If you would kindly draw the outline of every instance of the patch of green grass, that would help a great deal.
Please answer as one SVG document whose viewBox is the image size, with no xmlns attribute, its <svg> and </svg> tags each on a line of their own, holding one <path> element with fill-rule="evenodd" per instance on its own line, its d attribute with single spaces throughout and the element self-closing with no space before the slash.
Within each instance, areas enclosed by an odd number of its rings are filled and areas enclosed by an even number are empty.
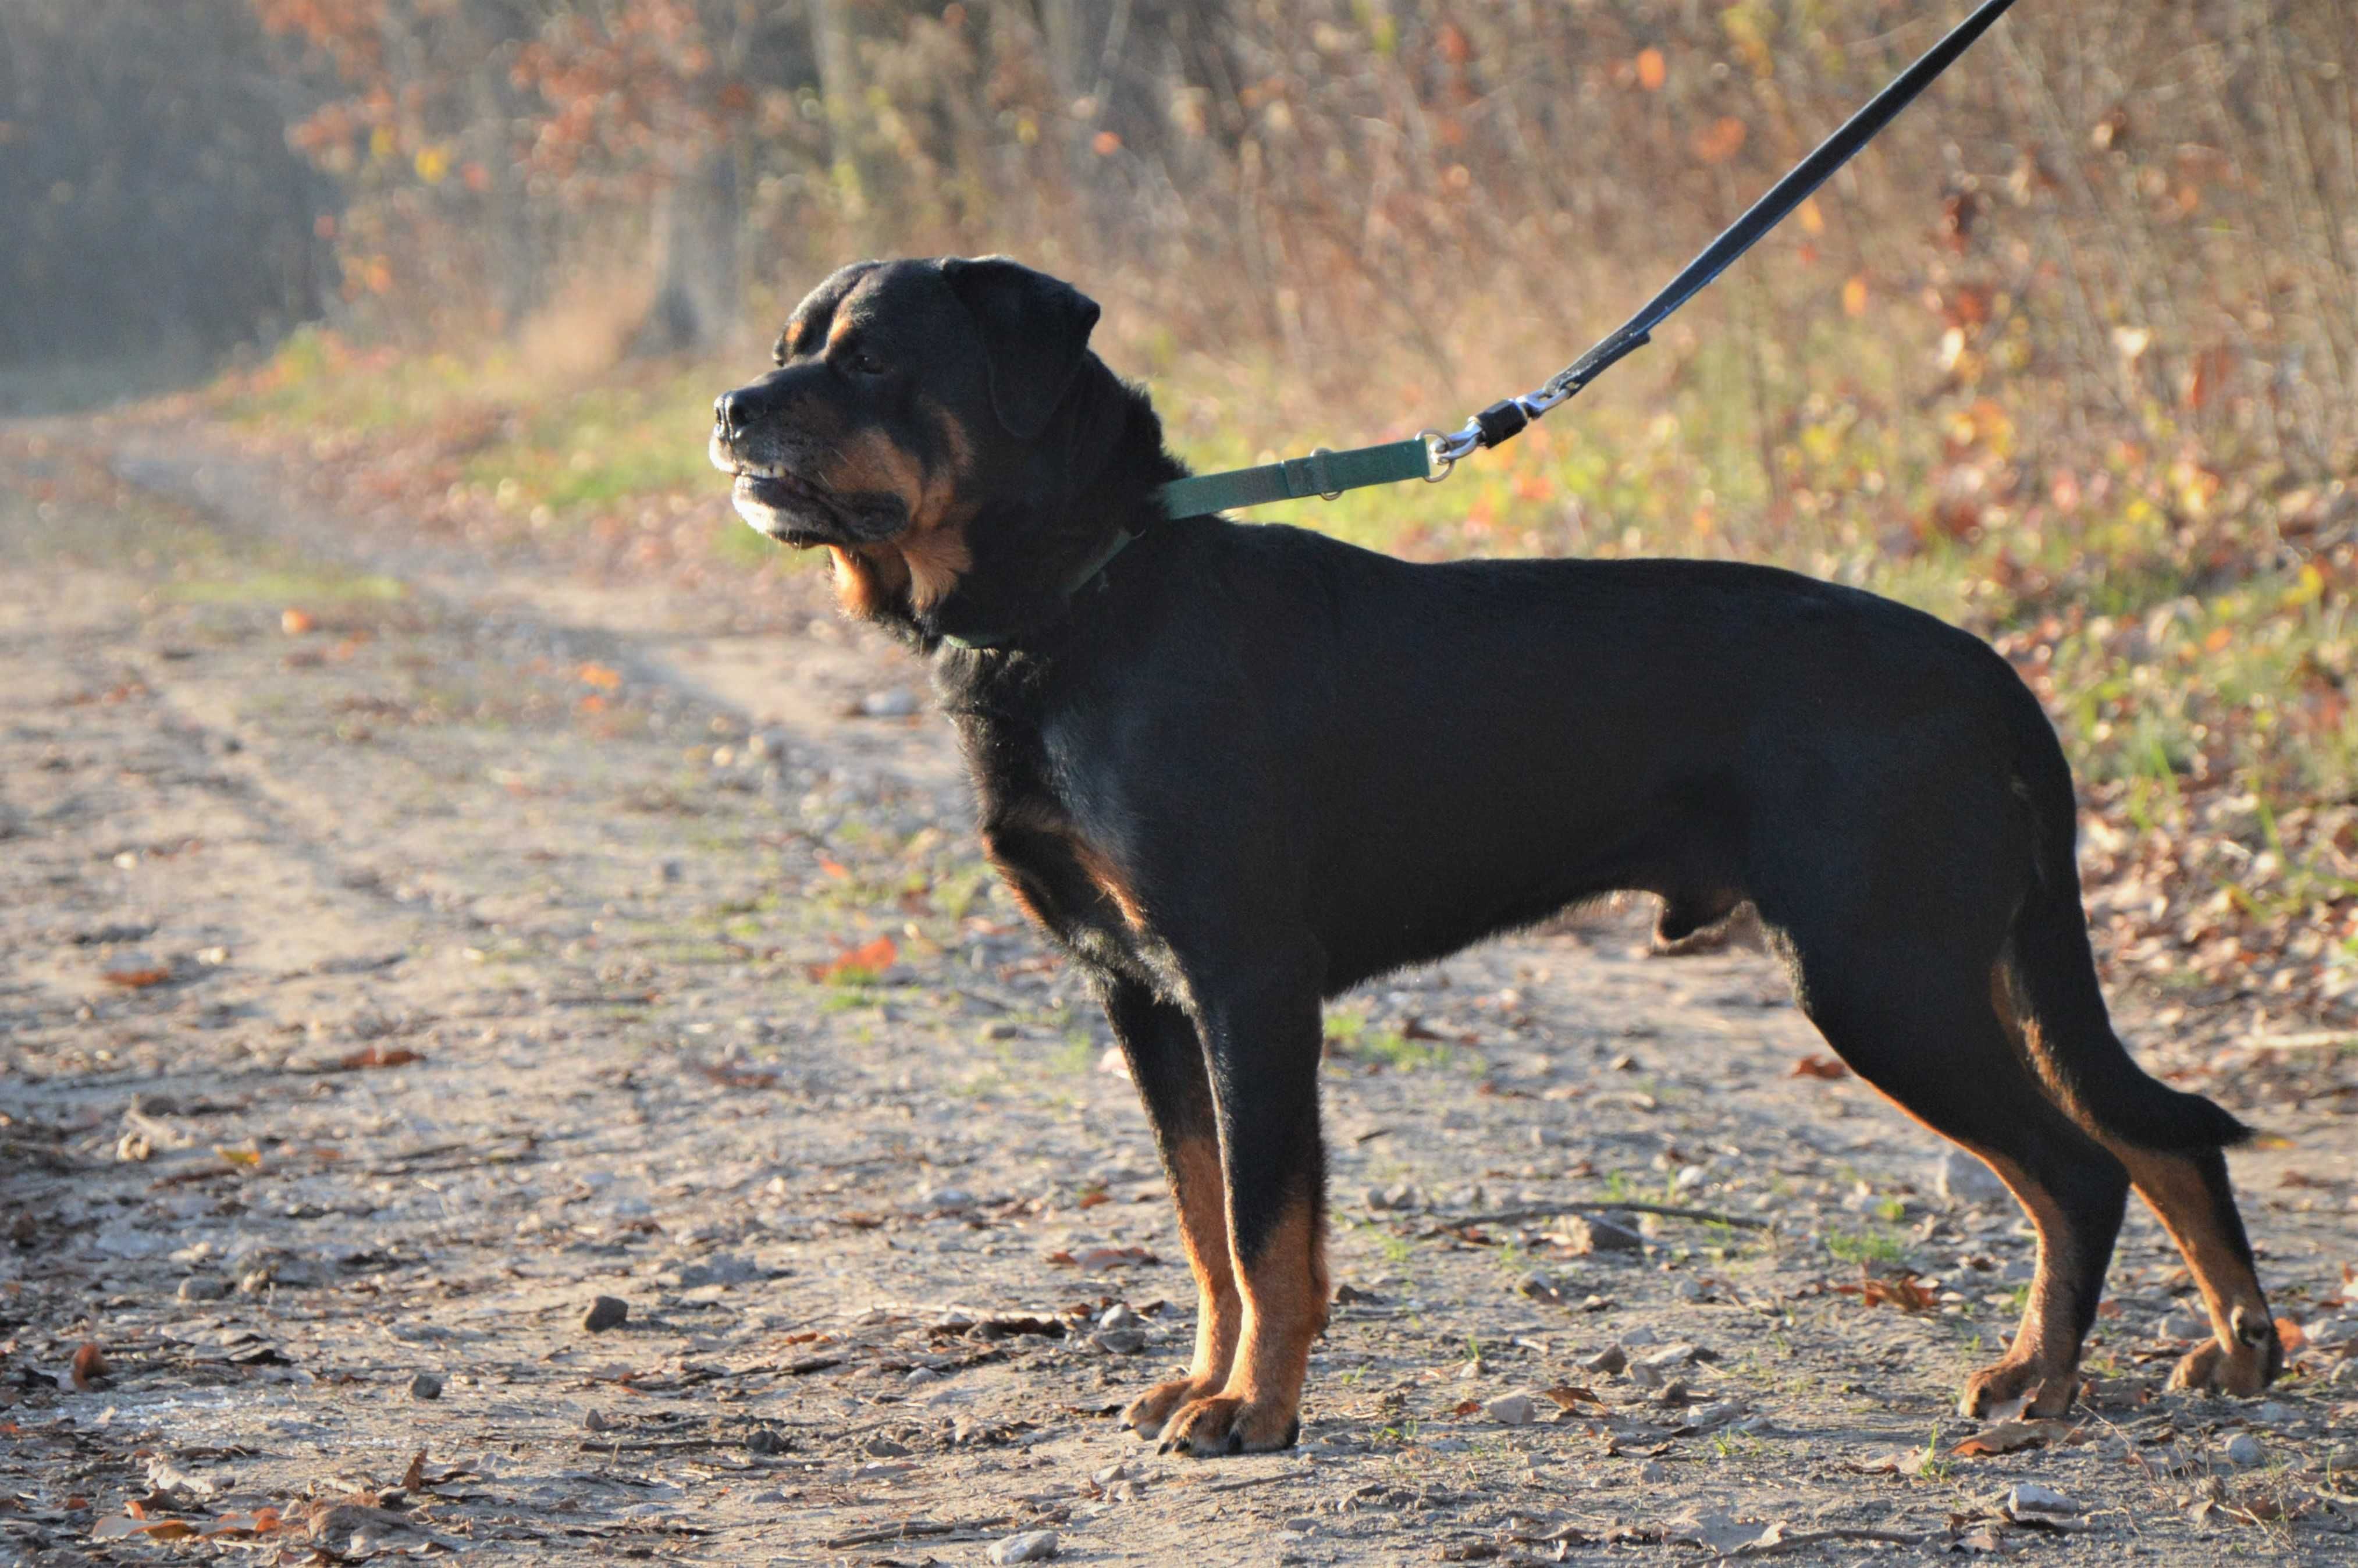
<svg viewBox="0 0 2358 1568">
<path fill-rule="evenodd" d="M 1875 1227 L 1848 1232 L 1828 1233 L 1822 1242 L 1828 1254 L 1838 1261 L 1861 1268 L 1880 1268 L 1898 1264 L 1906 1255 L 1905 1244 L 1899 1237 L 1885 1229 Z"/>
<path fill-rule="evenodd" d="M 165 598 L 193 604 L 268 603 L 276 605 L 397 601 L 408 597 L 409 588 L 398 579 L 380 574 L 349 574 L 319 569 L 258 568 L 231 576 L 174 581 L 162 589 Z"/>
</svg>

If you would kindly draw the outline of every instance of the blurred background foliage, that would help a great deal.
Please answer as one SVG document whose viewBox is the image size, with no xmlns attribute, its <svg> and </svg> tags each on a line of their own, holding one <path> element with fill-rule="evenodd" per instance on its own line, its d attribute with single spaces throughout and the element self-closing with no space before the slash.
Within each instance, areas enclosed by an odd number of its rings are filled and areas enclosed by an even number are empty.
<svg viewBox="0 0 2358 1568">
<path fill-rule="evenodd" d="M 711 391 L 741 377 L 794 298 L 837 264 L 868 254 L 1006 251 L 1077 281 L 1108 307 L 1098 345 L 1119 370 L 1152 380 L 1178 449 L 1201 468 L 1402 434 L 1535 384 L 1618 319 L 1964 9 L 1895 0 L 12 0 L 0 15 L 0 360 L 114 350 L 165 335 L 260 343 L 205 406 L 256 425 L 332 435 L 431 526 L 594 539 L 644 562 L 741 574 L 753 564 L 701 466 L 699 431 Z M 1770 560 L 1897 594 L 1993 637 L 2058 713 L 2096 808 L 2090 858 L 2119 951 L 2230 968 L 2261 950 L 2296 958 L 2299 998 L 2346 999 L 2358 953 L 2358 739 L 2348 592 L 2358 571 L 2358 36 L 2348 0 L 2027 0 L 1873 147 L 1595 393 L 1436 491 L 1364 492 L 1293 518 L 1409 555 L 1679 552 Z"/>
</svg>

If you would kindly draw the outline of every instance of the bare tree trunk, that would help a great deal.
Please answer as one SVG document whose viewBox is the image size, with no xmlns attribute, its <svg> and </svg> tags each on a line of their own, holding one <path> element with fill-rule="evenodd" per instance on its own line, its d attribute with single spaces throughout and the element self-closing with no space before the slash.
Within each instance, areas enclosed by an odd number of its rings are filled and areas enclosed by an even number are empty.
<svg viewBox="0 0 2358 1568">
<path fill-rule="evenodd" d="M 736 324 L 742 295 L 739 235 L 741 205 L 735 150 L 725 144 L 691 159 L 667 181 L 658 194 L 654 230 L 657 286 L 654 300 L 633 346 L 639 354 L 687 351 L 711 347 L 724 339 Z"/>
<path fill-rule="evenodd" d="M 860 90 L 847 0 L 806 0 L 824 109 L 830 137 L 830 178 L 852 232 L 865 249 L 871 213 L 871 184 L 860 155 L 856 132 Z"/>
</svg>

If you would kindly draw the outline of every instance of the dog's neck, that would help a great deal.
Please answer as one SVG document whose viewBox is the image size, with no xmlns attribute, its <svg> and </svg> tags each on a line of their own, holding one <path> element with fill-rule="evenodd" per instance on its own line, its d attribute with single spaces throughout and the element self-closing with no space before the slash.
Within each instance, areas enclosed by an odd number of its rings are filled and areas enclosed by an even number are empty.
<svg viewBox="0 0 2358 1568">
<path fill-rule="evenodd" d="M 936 645 L 1002 649 L 1034 645 L 1066 618 L 1073 597 L 1095 579 L 1126 543 L 1162 520 L 1155 492 L 1187 470 L 1163 449 L 1160 421 L 1145 391 L 1122 382 L 1091 353 L 1039 445 L 1038 470 L 1045 481 L 1022 503 L 986 503 L 965 525 L 970 563 L 951 589 L 924 612 L 895 606 L 885 617 L 927 650 Z"/>
</svg>

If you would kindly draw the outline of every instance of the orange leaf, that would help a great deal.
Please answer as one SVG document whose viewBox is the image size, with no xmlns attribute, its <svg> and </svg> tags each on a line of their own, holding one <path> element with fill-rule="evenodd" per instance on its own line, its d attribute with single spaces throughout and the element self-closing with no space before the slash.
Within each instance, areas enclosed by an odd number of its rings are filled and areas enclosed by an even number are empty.
<svg viewBox="0 0 2358 1568">
<path fill-rule="evenodd" d="M 170 978 L 170 968 L 160 967 L 143 967 L 133 968 L 114 969 L 103 971 L 103 978 L 110 983 L 127 989 L 146 989 L 162 983 Z"/>
<path fill-rule="evenodd" d="M 831 858 L 822 858 L 819 862 L 820 867 L 824 873 L 832 878 L 838 880 L 849 880 L 851 873 L 844 865 Z"/>
<path fill-rule="evenodd" d="M 825 980 L 838 979 L 855 971 L 873 975 L 889 968 L 897 957 L 897 947 L 890 936 L 881 936 L 866 944 L 840 954 L 832 961 L 817 971 L 817 978 Z"/>
<path fill-rule="evenodd" d="M 289 607 L 282 611 L 281 621 L 282 632 L 288 636 L 300 635 L 314 630 L 317 624 L 316 617 L 300 608 Z"/>
<path fill-rule="evenodd" d="M 583 684 L 609 691 L 618 688 L 622 682 L 621 673 L 613 668 L 594 663 L 585 663 L 577 670 L 578 676 Z"/>
<path fill-rule="evenodd" d="M 1848 1076 L 1848 1069 L 1838 1058 L 1825 1054 L 1815 1054 L 1798 1059 L 1789 1076 L 1799 1078 L 1812 1078 L 1826 1080 L 1837 1080 Z"/>
<path fill-rule="evenodd" d="M 424 1060 L 423 1054 L 410 1048 L 399 1046 L 388 1047 L 373 1044 L 342 1057 L 338 1064 L 342 1070 L 353 1070 L 406 1065 Z"/>
<path fill-rule="evenodd" d="M 1650 47 L 1640 51 L 1636 59 L 1636 72 L 1639 84 L 1649 92 L 1659 91 L 1665 83 L 1667 73 L 1665 59 L 1660 49 Z"/>
<path fill-rule="evenodd" d="M 1842 291 L 1842 306 L 1846 315 L 1855 318 L 1862 316 L 1867 308 L 1869 297 L 1868 284 L 1864 274 L 1854 276 L 1844 282 Z"/>
<path fill-rule="evenodd" d="M 2275 1325 L 2284 1353 L 2288 1356 L 2299 1352 L 2307 1344 L 2307 1336 L 2301 1325 L 2289 1318 L 2280 1317 L 2275 1320 Z"/>
<path fill-rule="evenodd" d="M 73 1354 L 70 1364 L 70 1379 L 76 1390 L 86 1389 L 92 1380 L 107 1374 L 110 1368 L 101 1347 L 94 1342 L 85 1341 Z"/>
<path fill-rule="evenodd" d="M 1888 1277 L 1870 1277 L 1863 1281 L 1860 1291 L 1862 1303 L 1870 1305 L 1890 1305 L 1910 1313 L 1929 1310 L 1938 1305 L 1938 1294 L 1909 1275 Z"/>
<path fill-rule="evenodd" d="M 1471 1398 L 1461 1401 L 1453 1408 L 1453 1414 L 1462 1417 L 1476 1413 L 1483 1408 L 1481 1402 Z"/>
<path fill-rule="evenodd" d="M 1715 164 L 1730 159 L 1741 149 L 1747 138 L 1748 131 L 1744 122 L 1732 116 L 1724 116 L 1695 134 L 1693 142 L 1693 151 L 1703 162 Z"/>
</svg>

